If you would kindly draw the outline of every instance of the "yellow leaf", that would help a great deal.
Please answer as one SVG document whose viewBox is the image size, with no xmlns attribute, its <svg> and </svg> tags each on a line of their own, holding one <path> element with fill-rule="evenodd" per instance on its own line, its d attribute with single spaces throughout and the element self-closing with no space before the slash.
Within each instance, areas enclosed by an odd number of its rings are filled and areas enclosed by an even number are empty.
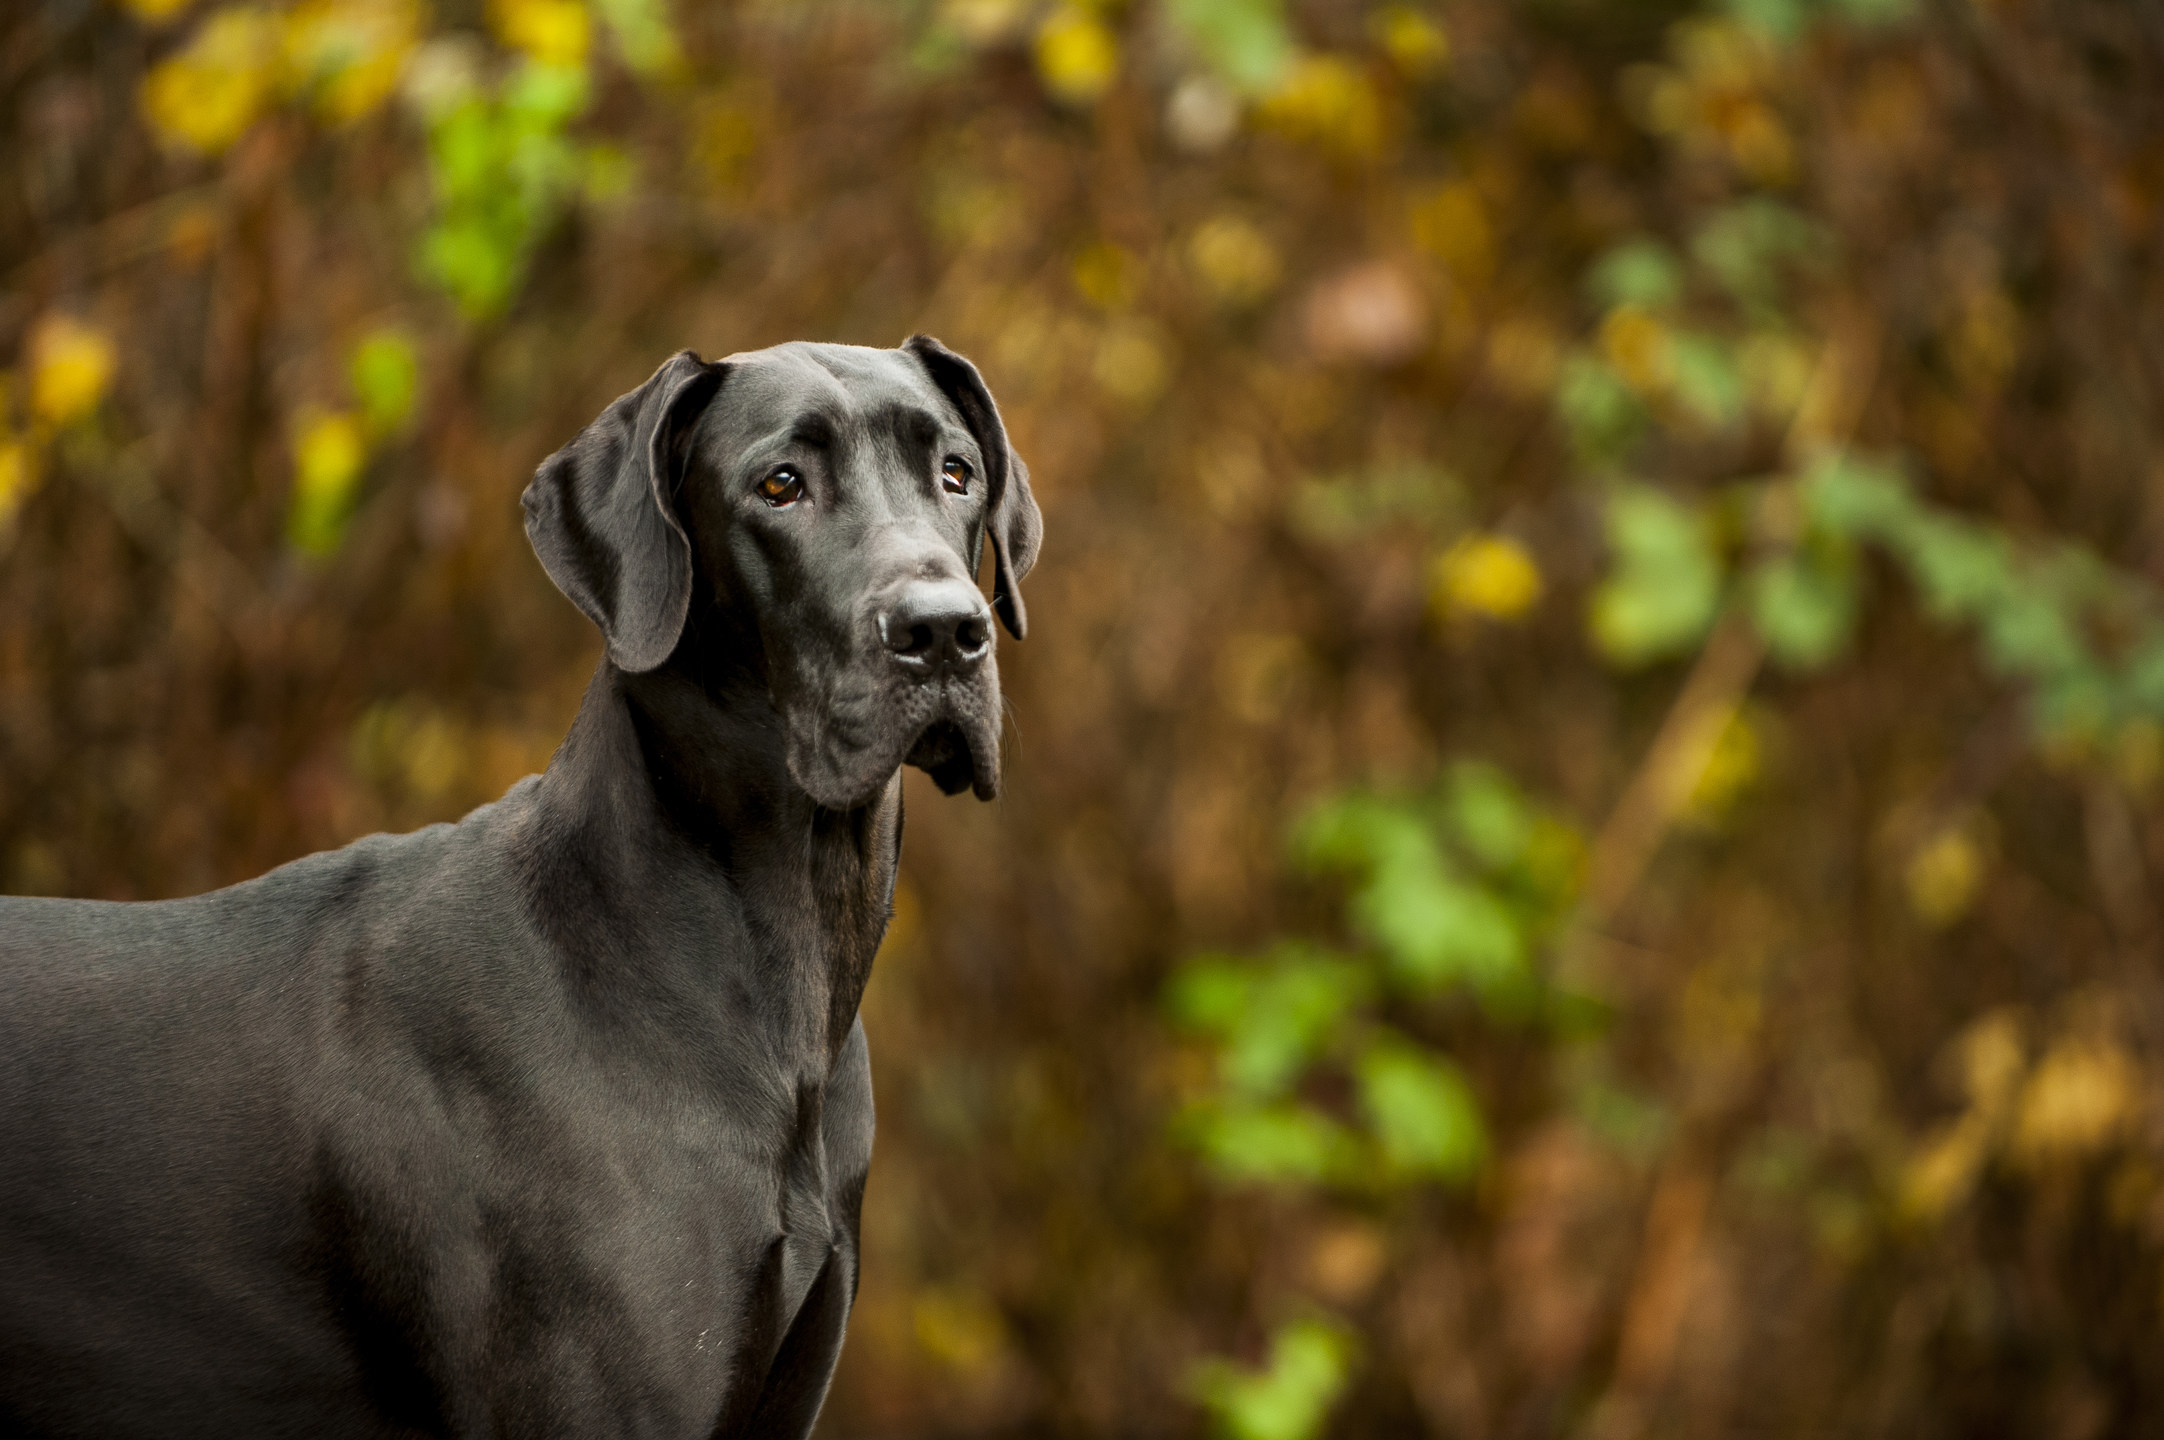
<svg viewBox="0 0 2164 1440">
<path fill-rule="evenodd" d="M 2020 1013 L 2008 1007 L 1990 1011 L 1970 1024 L 1949 1046 L 1968 1105 L 1966 1112 L 1939 1132 L 1908 1164 L 1901 1185 L 1901 1208 L 1915 1219 L 1938 1220 L 1967 1200 L 2002 1133 L 2008 1110 L 2021 1081 L 2026 1061 Z"/>
<path fill-rule="evenodd" d="M 303 422 L 296 448 L 296 492 L 311 500 L 341 500 L 348 495 L 365 459 L 365 447 L 360 426 L 353 416 L 342 412 L 317 413 Z"/>
<path fill-rule="evenodd" d="M 2111 766 L 2121 784 L 2138 796 L 2148 795 L 2164 772 L 2164 728 L 2152 720 L 2136 718 L 2122 726 L 2112 745 Z"/>
<path fill-rule="evenodd" d="M 1084 248 L 1073 261 L 1072 275 L 1077 287 L 1091 303 L 1103 309 L 1118 309 L 1133 298 L 1138 279 L 1138 266 L 1134 256 L 1122 247 L 1108 242 L 1099 242 Z"/>
<path fill-rule="evenodd" d="M 1975 1114 L 1967 1115 L 1945 1129 L 1908 1164 L 1901 1182 L 1901 1208 L 1913 1217 L 1926 1220 L 1938 1220 L 1961 1204 L 1972 1190 L 1986 1160 L 1988 1131 Z"/>
<path fill-rule="evenodd" d="M 733 189 L 745 178 L 758 147 L 758 128 L 753 110 L 738 104 L 720 103 L 712 106 L 695 123 L 691 148 L 693 159 L 716 186 Z"/>
<path fill-rule="evenodd" d="M 295 472 L 293 502 L 288 521 L 288 536 L 297 548 L 312 555 L 329 555 L 339 547 L 367 454 L 364 432 L 357 418 L 346 412 L 309 411 L 302 413 L 295 441 Z"/>
<path fill-rule="evenodd" d="M 104 333 L 68 316 L 55 314 L 40 321 L 28 342 L 31 365 L 31 409 L 36 419 L 53 426 L 65 426 L 89 417 L 105 394 L 115 371 L 116 356 L 113 344 Z"/>
<path fill-rule="evenodd" d="M 1119 49 L 1116 37 L 1098 18 L 1071 4 L 1057 8 L 1038 30 L 1035 53 L 1038 70 L 1048 90 L 1056 97 L 1073 104 L 1087 104 L 1101 97 L 1111 86 L 1118 72 Z"/>
<path fill-rule="evenodd" d="M 1738 366 L 1748 395 L 1763 415 L 1780 422 L 1788 420 L 1804 400 L 1818 361 L 1810 347 L 1796 338 L 1776 332 L 1756 332 L 1746 339 L 1738 352 Z"/>
<path fill-rule="evenodd" d="M 1093 378 L 1106 392 L 1131 404 L 1142 405 L 1158 396 L 1169 379 L 1170 363 L 1164 338 L 1156 326 L 1142 319 L 1118 320 L 1106 329 L 1097 347 L 1092 366 Z"/>
<path fill-rule="evenodd" d="M 1985 869 L 1985 855 L 1977 840 L 1963 827 L 1948 827 L 1918 849 L 1908 863 L 1903 876 L 1911 908 L 1926 924 L 1938 929 L 1953 923 L 1968 911 L 1978 891 Z"/>
<path fill-rule="evenodd" d="M 1442 614 L 1473 614 L 1504 621 L 1519 619 L 1537 604 L 1543 592 L 1542 575 L 1530 554 L 1516 541 L 1504 536 L 1476 535 L 1461 540 L 1437 557 L 1431 571 L 1431 594 L 1434 605 Z"/>
<path fill-rule="evenodd" d="M 2103 1039 L 2068 1038 L 2055 1045 L 2039 1062 L 2022 1091 L 2010 1146 L 2015 1158 L 2031 1164 L 2078 1157 L 2101 1149 L 2119 1136 L 2136 1116 L 2141 1102 L 2141 1075 L 2134 1061 L 2117 1046 Z"/>
<path fill-rule="evenodd" d="M 1446 34 L 1438 22 L 1409 5 L 1392 5 L 1379 12 L 1371 23 L 1372 30 L 1385 53 L 1400 70 L 1409 75 L 1422 76 L 1437 72 L 1449 62 L 1450 48 Z"/>
<path fill-rule="evenodd" d="M 544 65 L 571 68 L 584 64 L 591 44 L 591 19 L 586 7 L 575 0 L 492 0 L 489 11 L 491 26 L 502 41 Z"/>
<path fill-rule="evenodd" d="M 1792 176 L 1794 168 L 1794 147 L 1786 129 L 1771 108 L 1762 102 L 1753 100 L 1733 107 L 1725 132 L 1728 147 L 1739 168 L 1754 179 L 1769 185 L 1784 185 Z"/>
<path fill-rule="evenodd" d="M 268 103 L 274 89 L 280 46 L 277 24 L 264 10 L 238 6 L 222 9 L 206 20 L 184 48 L 154 67 L 142 81 L 141 103 L 156 135 L 169 145 L 215 155 L 227 148 L 247 130 Z"/>
<path fill-rule="evenodd" d="M 982 1372 L 997 1362 L 1006 1344 L 1005 1324 L 997 1309 L 981 1295 L 960 1289 L 938 1288 L 920 1292 L 912 1306 L 912 1328 L 918 1344 L 927 1354 L 949 1368 L 967 1374 Z"/>
<path fill-rule="evenodd" d="M 1264 102 L 1259 112 L 1264 121 L 1284 133 L 1354 157 L 1369 157 L 1379 150 L 1384 135 L 1381 101 L 1365 75 L 1349 61 L 1335 55 L 1311 55 L 1294 64 L 1280 89 Z"/>
<path fill-rule="evenodd" d="M 1459 181 L 1441 187 L 1414 205 L 1410 218 L 1415 242 L 1442 261 L 1462 285 L 1477 286 L 1485 283 L 1493 273 L 1495 256 L 1492 231 L 1484 203 L 1471 183 Z"/>
<path fill-rule="evenodd" d="M 189 4 L 191 0 L 123 0 L 127 9 L 146 21 L 159 22 L 177 15 Z"/>
<path fill-rule="evenodd" d="M 2002 1117 L 2020 1081 L 2026 1061 L 2020 1016 L 2015 1010 L 2002 1008 L 1988 1013 L 1967 1027 L 1957 1041 L 1958 1065 L 1964 1091 L 1972 1108 L 1994 1122 Z"/>
<path fill-rule="evenodd" d="M 0 529 L 10 524 L 24 501 L 35 488 L 37 477 L 34 454 L 26 443 L 10 436 L 0 440 Z"/>
<path fill-rule="evenodd" d="M 403 760 L 406 781 L 412 795 L 425 802 L 443 801 L 460 783 L 468 768 L 468 751 L 465 734 L 452 718 L 432 710 L 419 717 L 409 739 Z"/>
<path fill-rule="evenodd" d="M 1277 249 L 1257 227 L 1235 216 L 1218 216 L 1200 226 L 1189 241 L 1188 254 L 1195 273 L 1216 302 L 1231 307 L 1244 307 L 1261 301 L 1276 287 L 1283 269 Z"/>
<path fill-rule="evenodd" d="M 396 88 L 406 61 L 420 39 L 421 16 L 417 0 L 308 0 L 287 15 L 282 43 L 289 76 L 296 88 L 312 89 L 316 111 L 334 123 L 349 123 L 375 111 Z"/>
<path fill-rule="evenodd" d="M 1720 730 L 1684 806 L 1687 817 L 1703 824 L 1711 824 L 1727 812 L 1764 770 L 1765 742 L 1762 728 L 1746 709 L 1738 708 Z"/>
<path fill-rule="evenodd" d="M 1611 311 L 1600 326 L 1599 339 L 1604 354 L 1627 383 L 1642 393 L 1656 392 L 1666 381 L 1669 371 L 1669 339 L 1666 327 L 1642 306 L 1627 302 Z"/>
</svg>

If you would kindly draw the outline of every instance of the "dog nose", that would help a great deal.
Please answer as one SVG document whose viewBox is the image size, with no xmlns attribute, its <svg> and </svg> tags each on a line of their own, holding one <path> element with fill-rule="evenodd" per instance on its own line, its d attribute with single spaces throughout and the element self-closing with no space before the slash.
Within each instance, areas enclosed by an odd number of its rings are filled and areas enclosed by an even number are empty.
<svg viewBox="0 0 2164 1440">
<path fill-rule="evenodd" d="M 904 589 L 896 601 L 879 619 L 883 639 L 897 663 L 925 675 L 966 674 L 981 664 L 990 647 L 989 611 L 975 587 L 961 580 L 918 581 Z"/>
</svg>

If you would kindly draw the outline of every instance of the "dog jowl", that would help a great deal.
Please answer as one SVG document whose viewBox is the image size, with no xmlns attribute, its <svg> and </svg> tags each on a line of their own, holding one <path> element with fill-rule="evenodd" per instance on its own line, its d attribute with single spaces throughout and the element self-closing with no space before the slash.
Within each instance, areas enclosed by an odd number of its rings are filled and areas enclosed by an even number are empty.
<svg viewBox="0 0 2164 1440">
<path fill-rule="evenodd" d="M 901 766 L 921 765 L 945 792 L 998 792 L 1000 711 L 993 622 L 1024 634 L 1021 588 L 1042 534 L 1026 471 L 974 366 L 923 336 L 895 350 L 792 344 L 710 362 L 679 354 L 542 464 L 524 498 L 528 536 L 552 580 L 602 630 L 604 653 L 570 733 L 546 770 L 455 824 L 360 840 L 205 896 L 135 905 L 0 897 L 0 1416 L 0 1433 L 36 1436 L 805 1436 L 817 1418 L 856 1289 L 858 1225 L 873 1129 L 867 1040 L 856 1009 L 891 906 L 901 829 Z M 973 581 L 990 548 L 990 603 Z"/>
</svg>

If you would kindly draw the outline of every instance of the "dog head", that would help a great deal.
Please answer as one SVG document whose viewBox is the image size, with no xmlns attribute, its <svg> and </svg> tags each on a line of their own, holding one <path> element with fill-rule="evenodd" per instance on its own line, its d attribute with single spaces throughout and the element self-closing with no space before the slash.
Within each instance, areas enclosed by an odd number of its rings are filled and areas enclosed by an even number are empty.
<svg viewBox="0 0 2164 1440">
<path fill-rule="evenodd" d="M 686 633 L 699 629 L 761 672 L 783 727 L 790 774 L 820 805 L 847 809 L 870 799 L 905 760 L 925 768 L 945 792 L 998 793 L 1000 711 L 991 611 L 1018 640 L 1027 626 L 1019 585 L 1039 550 L 1042 521 L 990 394 L 972 363 L 921 335 L 895 351 L 797 342 L 709 363 L 681 352 L 542 464 L 523 497 L 528 537 L 555 584 L 603 631 L 610 662 L 630 674 L 691 662 Z M 994 552 L 994 605 L 987 607 L 974 581 L 987 538 Z"/>
</svg>

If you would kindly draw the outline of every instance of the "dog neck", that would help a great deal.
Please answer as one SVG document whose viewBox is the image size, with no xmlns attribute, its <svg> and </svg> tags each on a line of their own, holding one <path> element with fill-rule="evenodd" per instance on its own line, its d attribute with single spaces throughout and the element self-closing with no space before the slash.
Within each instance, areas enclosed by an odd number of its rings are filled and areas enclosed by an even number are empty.
<svg viewBox="0 0 2164 1440">
<path fill-rule="evenodd" d="M 830 1064 L 848 1035 L 890 912 L 902 824 L 899 773 L 865 805 L 844 812 L 822 808 L 791 779 L 784 762 L 782 725 L 762 681 L 747 675 L 672 662 L 649 674 L 629 675 L 603 659 L 568 736 L 540 782 L 536 802 L 547 821 L 529 831 L 550 853 L 528 856 L 534 903 L 557 942 L 574 989 L 585 1004 L 608 1017 L 699 1016 L 701 1024 L 754 1022 L 791 1050 L 824 1052 Z M 740 1013 L 715 1018 L 714 1004 Z"/>
</svg>

